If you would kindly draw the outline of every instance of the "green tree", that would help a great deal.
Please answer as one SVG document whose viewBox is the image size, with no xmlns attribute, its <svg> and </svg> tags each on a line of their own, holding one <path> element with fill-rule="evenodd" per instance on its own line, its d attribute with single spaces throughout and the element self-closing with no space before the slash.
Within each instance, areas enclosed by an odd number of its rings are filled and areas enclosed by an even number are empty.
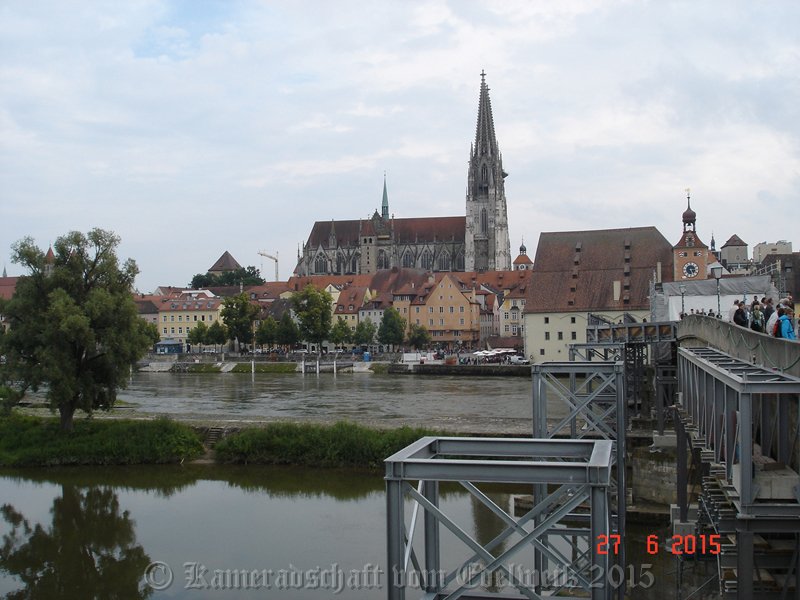
<svg viewBox="0 0 800 600">
<path fill-rule="evenodd" d="M 269 347 L 273 347 L 277 339 L 278 331 L 278 324 L 271 315 L 266 317 L 266 319 L 262 320 L 256 332 L 256 343 L 262 346 L 266 345 Z"/>
<path fill-rule="evenodd" d="M 151 346 L 155 344 L 160 340 L 160 336 L 157 324 L 153 323 L 145 323 L 145 332 L 150 342 Z"/>
<path fill-rule="evenodd" d="M 332 296 L 326 291 L 319 291 L 309 284 L 301 291 L 293 293 L 291 299 L 293 309 L 299 321 L 300 336 L 305 341 L 319 345 L 327 338 L 331 330 L 332 316 L 331 310 Z"/>
<path fill-rule="evenodd" d="M 410 324 L 410 327 L 408 337 L 408 343 L 418 350 L 426 348 L 431 342 L 431 335 L 423 325 Z"/>
<path fill-rule="evenodd" d="M 336 346 L 340 346 L 351 341 L 353 333 L 350 327 L 342 317 L 339 317 L 330 332 L 330 339 Z"/>
<path fill-rule="evenodd" d="M 377 327 L 370 319 L 366 319 L 359 322 L 353 334 L 353 342 L 359 345 L 368 345 L 373 343 L 377 331 Z"/>
<path fill-rule="evenodd" d="M 188 342 L 193 346 L 198 345 L 202 345 L 208 343 L 209 329 L 204 322 L 200 321 L 190 331 L 187 338 Z"/>
<path fill-rule="evenodd" d="M 380 326 L 377 333 L 378 339 L 384 345 L 394 346 L 402 344 L 405 336 L 405 320 L 395 308 L 391 307 L 384 310 Z"/>
<path fill-rule="evenodd" d="M 22 239 L 12 247 L 12 260 L 26 268 L 29 273 L 18 280 L 14 296 L 0 305 L 0 311 L 10 322 L 9 331 L 3 336 L 0 354 L 5 355 L 4 373 L 0 381 L 15 381 L 22 390 L 46 387 L 46 396 L 52 408 L 59 411 L 62 431 L 72 431 L 74 411 L 81 409 L 88 413 L 97 409 L 111 409 L 118 389 L 126 385 L 131 365 L 143 355 L 150 344 L 145 321 L 138 316 L 131 292 L 138 269 L 131 259 L 119 264 L 116 251 L 120 238 L 111 232 L 93 228 L 88 234 L 72 232 L 57 239 L 53 247 L 53 254 L 48 256 L 29 238 Z"/>
<path fill-rule="evenodd" d="M 229 297 L 223 300 L 223 307 L 220 314 L 231 339 L 236 339 L 239 350 L 242 344 L 250 344 L 253 340 L 253 324 L 258 311 L 258 307 L 253 305 L 246 294 L 244 293 L 235 296 Z"/>
<path fill-rule="evenodd" d="M 213 344 L 216 352 L 217 345 L 224 345 L 228 338 L 228 333 L 225 326 L 219 321 L 216 321 L 209 326 L 206 338 L 206 343 Z"/>
<path fill-rule="evenodd" d="M 200 273 L 193 276 L 190 285 L 193 289 L 198 289 L 212 287 L 220 287 L 244 285 L 245 286 L 260 285 L 266 282 L 260 275 L 260 271 L 254 266 L 247 267 L 221 273 L 208 273 L 204 274 Z"/>
<path fill-rule="evenodd" d="M 295 345 L 300 340 L 300 333 L 298 328 L 291 316 L 289 311 L 287 310 L 283 315 L 278 325 L 276 340 L 278 344 L 287 348 L 288 349 Z"/>
</svg>

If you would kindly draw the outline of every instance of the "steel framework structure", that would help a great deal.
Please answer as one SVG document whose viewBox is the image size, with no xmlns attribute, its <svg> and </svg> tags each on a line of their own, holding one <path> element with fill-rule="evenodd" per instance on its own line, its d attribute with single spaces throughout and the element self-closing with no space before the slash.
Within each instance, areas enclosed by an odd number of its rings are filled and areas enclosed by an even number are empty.
<svg viewBox="0 0 800 600">
<path fill-rule="evenodd" d="M 404 600 L 410 580 L 419 582 L 421 597 L 427 600 L 494 598 L 541 598 L 540 577 L 525 581 L 508 561 L 525 550 L 534 551 L 563 566 L 570 582 L 561 592 L 577 587 L 594 600 L 608 600 L 610 592 L 607 576 L 598 582 L 597 567 L 603 575 L 608 574 L 608 556 L 599 552 L 598 544 L 592 542 L 578 561 L 570 560 L 548 541 L 557 525 L 580 505 L 588 503 L 590 510 L 590 531 L 594 541 L 609 533 L 608 494 L 612 468 L 612 442 L 605 440 L 572 440 L 493 438 L 424 437 L 386 459 L 387 542 L 388 554 L 388 600 Z M 475 498 L 504 522 L 505 530 L 483 545 L 442 509 L 439 500 L 439 485 L 443 482 L 458 482 Z M 514 517 L 495 503 L 476 485 L 483 483 L 529 484 L 536 486 L 555 486 L 549 494 L 521 517 Z M 440 527 L 446 528 L 468 548 L 470 556 L 461 564 L 450 569 L 444 568 L 440 545 Z M 475 588 L 485 575 L 502 572 L 516 591 L 513 595 L 475 592 Z M 415 539 L 420 507 L 424 511 L 422 540 Z M 409 496 L 413 507 L 407 528 L 404 499 Z M 516 534 L 520 538 L 504 551 L 497 551 L 501 544 Z"/>
<path fill-rule="evenodd" d="M 554 362 L 532 365 L 533 434 L 534 438 L 552 439 L 565 436 L 571 439 L 603 439 L 612 443 L 614 448 L 613 455 L 614 466 L 610 491 L 611 526 L 614 533 L 625 539 L 626 497 L 626 461 L 627 401 L 625 391 L 624 367 L 622 362 Z M 548 419 L 549 403 L 552 399 L 558 407 L 559 401 L 567 407 L 566 415 L 550 423 Z M 534 504 L 544 497 L 546 490 L 541 486 L 534 486 Z M 621 565 L 626 565 L 625 551 L 623 546 L 617 556 Z M 547 569 L 547 558 L 542 556 L 542 568 Z M 589 536 L 590 532 L 584 529 L 584 535 Z"/>
<path fill-rule="evenodd" d="M 744 600 L 800 597 L 797 579 L 800 562 L 800 478 L 797 474 L 800 400 L 800 379 L 745 362 L 712 348 L 678 348 L 679 404 L 676 408 L 675 423 L 678 440 L 678 500 L 681 521 L 686 523 L 688 515 L 688 452 L 703 466 L 702 492 L 699 498 L 700 516 L 696 525 L 696 532 L 710 531 L 722 537 L 722 548 L 717 556 L 720 591 L 725 597 Z"/>
</svg>

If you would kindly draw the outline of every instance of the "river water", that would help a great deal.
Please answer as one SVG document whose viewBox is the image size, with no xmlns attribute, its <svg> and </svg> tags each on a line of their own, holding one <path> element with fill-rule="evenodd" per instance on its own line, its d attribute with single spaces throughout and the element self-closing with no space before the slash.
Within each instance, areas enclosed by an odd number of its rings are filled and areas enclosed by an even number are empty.
<svg viewBox="0 0 800 600">
<path fill-rule="evenodd" d="M 32 598 L 269 598 L 293 600 L 318 600 L 337 597 L 370 600 L 387 597 L 385 496 L 381 473 L 254 466 L 166 466 L 16 470 L 0 472 L 0 596 Z M 128 389 L 120 393 L 121 413 L 133 416 L 160 414 L 192 420 L 228 423 L 281 419 L 334 422 L 343 419 L 376 425 L 418 425 L 462 432 L 531 433 L 530 379 L 522 378 L 473 378 L 392 376 L 371 374 L 305 375 L 171 374 L 135 374 Z M 640 576 L 643 568 L 654 577 L 629 597 L 656 600 L 676 597 L 674 558 L 663 553 L 651 556 L 645 552 L 647 535 L 667 536 L 665 528 L 628 526 L 628 569 Z M 446 512 L 481 543 L 495 538 L 502 523 L 462 490 L 445 489 L 440 502 Z M 468 554 L 454 535 L 442 535 L 443 553 L 455 567 Z M 214 571 L 261 573 L 255 580 L 223 582 L 226 589 L 215 589 Z M 492 488 L 486 491 L 499 506 L 510 506 L 512 494 L 527 490 Z M 148 581 L 142 577 L 150 564 L 156 564 Z M 169 571 L 172 575 L 171 585 L 162 586 Z"/>
<path fill-rule="evenodd" d="M 136 373 L 127 388 L 118 397 L 131 413 L 163 414 L 183 419 L 212 420 L 234 424 L 238 421 L 279 419 L 325 421 L 349 420 L 377 426 L 422 426 L 462 432 L 531 433 L 532 405 L 530 379 L 513 377 L 472 377 L 385 375 L 366 373 L 324 374 L 255 374 L 190 374 Z"/>
<path fill-rule="evenodd" d="M 197 466 L 106 467 L 0 471 L 0 537 L 0 596 L 16 598 L 13 593 L 25 590 L 20 597 L 36 599 L 133 598 L 262 598 L 294 600 L 320 600 L 337 597 L 370 600 L 385 598 L 387 584 L 384 489 L 380 473 L 272 467 Z M 644 551 L 646 534 L 665 533 L 632 525 L 628 534 L 628 567 L 639 578 L 643 572 L 653 575 L 638 580 L 646 587 L 635 590 L 632 599 L 658 599 L 675 598 L 674 559 L 668 555 L 650 556 Z M 439 506 L 481 544 L 495 537 L 502 529 L 502 522 L 462 490 L 443 488 Z M 469 554 L 461 543 L 443 529 L 442 544 L 447 569 L 455 566 Z M 510 507 L 511 497 L 507 490 L 485 489 L 498 506 Z M 420 597 L 419 590 L 409 590 L 408 598 Z M 237 580 L 232 571 L 250 574 Z M 513 564 L 531 568 L 521 558 Z"/>
</svg>

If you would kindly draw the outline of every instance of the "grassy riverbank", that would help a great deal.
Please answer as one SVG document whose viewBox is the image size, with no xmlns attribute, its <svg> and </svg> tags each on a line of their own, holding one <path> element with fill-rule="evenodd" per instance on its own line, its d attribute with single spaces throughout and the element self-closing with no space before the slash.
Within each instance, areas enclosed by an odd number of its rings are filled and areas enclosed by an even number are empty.
<svg viewBox="0 0 800 600">
<path fill-rule="evenodd" d="M 297 369 L 297 364 L 293 362 L 288 362 L 282 363 L 277 362 L 273 363 L 255 363 L 255 373 L 295 373 Z M 252 363 L 239 363 L 233 368 L 231 372 L 236 373 L 252 373 Z"/>
<path fill-rule="evenodd" d="M 333 425 L 284 423 L 269 424 L 263 427 L 246 429 L 223 439 L 215 446 L 215 455 L 218 462 L 246 464 L 289 464 L 322 467 L 361 467 L 376 468 L 381 466 L 385 458 L 423 436 L 438 433 L 429 430 L 405 427 L 388 430 L 374 429 L 347 422 L 340 422 Z"/>
<path fill-rule="evenodd" d="M 13 415 L 0 418 L 0 466 L 102 465 L 171 463 L 194 459 L 203 453 L 203 446 L 197 434 L 188 426 L 163 418 L 151 421 L 105 420 L 75 420 L 73 433 L 64 433 L 60 431 L 58 419 Z"/>
</svg>

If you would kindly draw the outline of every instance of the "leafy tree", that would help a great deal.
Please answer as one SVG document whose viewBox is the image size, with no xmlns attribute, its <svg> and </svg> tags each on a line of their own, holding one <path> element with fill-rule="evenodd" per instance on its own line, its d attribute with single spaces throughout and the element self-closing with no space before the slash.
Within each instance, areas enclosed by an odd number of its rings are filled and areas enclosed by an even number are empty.
<svg viewBox="0 0 800 600">
<path fill-rule="evenodd" d="M 120 238 L 111 232 L 93 228 L 88 234 L 72 232 L 56 240 L 51 259 L 27 237 L 12 246 L 12 259 L 30 272 L 18 280 L 14 296 L 0 305 L 0 311 L 10 320 L 10 328 L 3 337 L 0 353 L 5 355 L 4 374 L 0 381 L 17 381 L 22 391 L 46 386 L 46 395 L 52 408 L 59 411 L 62 431 L 72 431 L 74 411 L 80 410 L 110 409 L 116 398 L 117 389 L 126 386 L 131 365 L 143 355 L 150 344 L 145 321 L 138 316 L 131 292 L 138 269 L 132 259 L 119 264 L 116 251 Z"/>
<path fill-rule="evenodd" d="M 212 287 L 239 286 L 240 284 L 246 286 L 265 284 L 265 280 L 260 275 L 260 271 L 254 266 L 247 267 L 221 273 L 216 273 L 196 274 L 192 279 L 190 285 L 193 289 L 198 289 Z"/>
<path fill-rule="evenodd" d="M 153 323 L 145 323 L 145 332 L 151 344 L 151 346 L 155 344 L 160 340 L 160 336 L 157 324 Z"/>
<path fill-rule="evenodd" d="M 290 312 L 287 310 L 283 315 L 278 325 L 276 339 L 277 343 L 285 347 L 289 348 L 295 345 L 300 340 L 300 333 L 298 327 L 291 317 Z"/>
<path fill-rule="evenodd" d="M 223 345 L 228 339 L 228 333 L 225 326 L 219 321 L 215 321 L 212 325 L 208 327 L 208 331 L 206 337 L 206 343 L 213 344 L 216 350 L 217 345 Z"/>
<path fill-rule="evenodd" d="M 408 337 L 408 343 L 418 350 L 425 348 L 431 343 L 431 336 L 424 325 L 411 324 L 410 327 Z"/>
<path fill-rule="evenodd" d="M 402 344 L 405 336 L 405 320 L 401 317 L 399 312 L 394 307 L 385 308 L 377 334 L 380 342 L 385 345 L 395 346 Z"/>
<path fill-rule="evenodd" d="M 359 322 L 353 334 L 353 342 L 359 345 L 367 345 L 373 343 L 377 331 L 377 327 L 370 319 L 366 319 Z"/>
<path fill-rule="evenodd" d="M 319 344 L 327 338 L 331 330 L 332 316 L 331 310 L 332 296 L 326 291 L 319 291 L 309 284 L 301 291 L 293 293 L 291 299 L 293 309 L 299 321 L 300 337 L 308 342 Z"/>
<path fill-rule="evenodd" d="M 247 294 L 243 293 L 236 296 L 228 297 L 223 300 L 223 307 L 220 314 L 224 323 L 227 328 L 230 338 L 236 340 L 239 346 L 242 344 L 250 344 L 253 340 L 253 324 L 258 311 L 258 307 L 254 306 L 250 301 Z"/>
<path fill-rule="evenodd" d="M 188 342 L 193 346 L 198 345 L 202 345 L 208 343 L 209 329 L 203 321 L 199 322 L 191 329 L 187 338 Z"/>
<path fill-rule="evenodd" d="M 256 332 L 256 343 L 262 346 L 266 345 L 270 347 L 274 346 L 278 333 L 278 324 L 271 315 L 266 317 L 266 319 L 262 320 Z"/>
<path fill-rule="evenodd" d="M 61 498 L 56 497 L 50 510 L 52 524 L 31 524 L 25 516 L 10 504 L 0 506 L 0 515 L 8 526 L 0 545 L 0 572 L 5 572 L 19 579 L 25 588 L 8 593 L 8 599 L 88 598 L 119 598 L 142 599 L 150 597 L 154 591 L 142 583 L 142 574 L 151 560 L 136 539 L 135 523 L 126 510 L 121 510 L 117 494 L 111 489 L 93 486 L 83 490 L 72 484 L 63 484 Z"/>
<path fill-rule="evenodd" d="M 340 346 L 351 341 L 353 332 L 350 327 L 342 317 L 339 317 L 330 332 L 330 339 L 336 346 Z"/>
</svg>

